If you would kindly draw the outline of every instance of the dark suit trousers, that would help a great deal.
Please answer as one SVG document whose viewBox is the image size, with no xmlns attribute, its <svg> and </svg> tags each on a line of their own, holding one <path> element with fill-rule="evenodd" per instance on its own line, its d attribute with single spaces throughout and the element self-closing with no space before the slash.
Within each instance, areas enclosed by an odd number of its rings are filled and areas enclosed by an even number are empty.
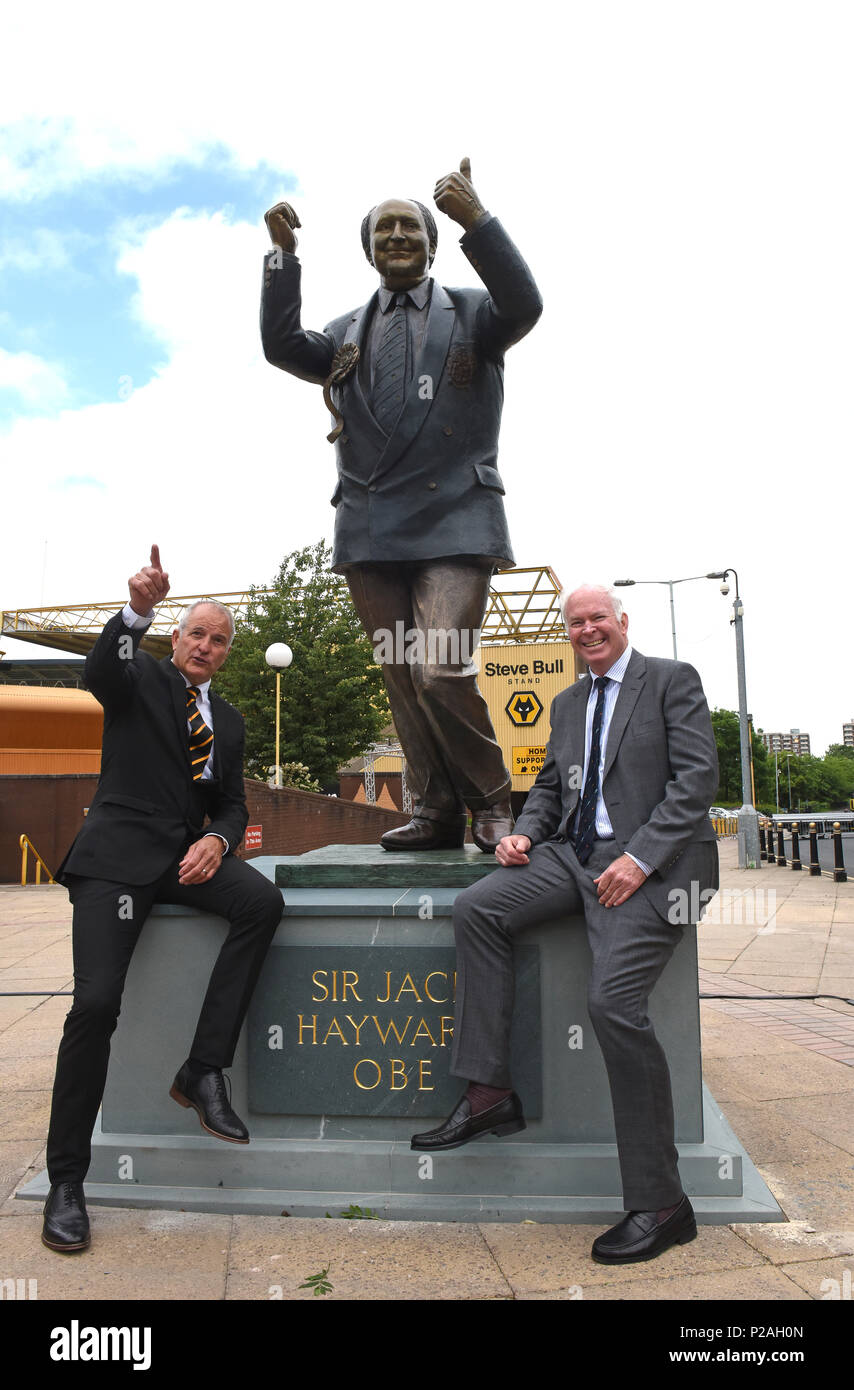
<svg viewBox="0 0 854 1390">
<path fill-rule="evenodd" d="M 420 810 L 437 819 L 451 819 L 469 809 L 482 809 L 509 796 L 511 783 L 471 661 L 462 659 L 472 649 L 471 633 L 480 629 L 485 612 L 492 572 L 491 562 L 473 559 L 355 566 L 345 572 L 355 607 L 368 637 L 377 645 L 379 632 L 418 631 L 423 634 L 424 660 L 406 661 L 406 648 L 394 652 L 395 660 L 382 666 L 395 727 L 405 755 L 408 778 Z"/>
<path fill-rule="evenodd" d="M 617 908 L 601 908 L 593 880 L 618 853 L 615 841 L 597 841 L 587 866 L 580 865 L 570 843 L 547 841 L 530 850 L 528 866 L 499 869 L 457 895 L 454 912 L 457 947 L 457 1004 L 451 1071 L 457 1076 L 497 1087 L 510 1087 L 509 1040 L 514 998 L 513 939 L 528 926 L 577 913 L 584 915 L 592 959 L 587 1006 L 608 1072 L 626 1210 L 660 1210 L 679 1201 L 682 1190 L 677 1168 L 669 1068 L 648 1016 L 648 997 L 679 940 L 679 928 L 665 922 L 639 890 Z M 557 1045 L 556 1040 L 544 1039 L 544 1046 Z"/>
<path fill-rule="evenodd" d="M 91 1159 L 91 1136 L 106 1081 L 111 1036 L 116 1026 L 126 974 L 137 939 L 154 902 L 192 906 L 227 918 L 230 929 L 216 960 L 188 1055 L 213 1067 L 230 1067 L 240 1029 L 269 946 L 282 914 L 282 893 L 252 867 L 229 854 L 209 884 L 185 886 L 178 884 L 178 860 L 157 883 L 139 886 L 68 875 L 67 881 L 73 906 L 74 999 L 59 1048 L 47 1150 L 47 1165 L 51 1182 L 82 1182 Z"/>
</svg>

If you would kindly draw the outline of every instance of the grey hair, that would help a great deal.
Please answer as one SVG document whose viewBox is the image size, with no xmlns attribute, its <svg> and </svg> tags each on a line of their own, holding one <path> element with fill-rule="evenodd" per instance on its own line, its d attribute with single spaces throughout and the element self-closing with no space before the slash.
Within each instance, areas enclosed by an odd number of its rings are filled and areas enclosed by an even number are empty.
<svg viewBox="0 0 854 1390">
<path fill-rule="evenodd" d="M 563 589 L 559 596 L 559 609 L 568 634 L 569 628 L 566 618 L 566 605 L 571 595 L 583 589 L 606 593 L 611 604 L 615 618 L 619 622 L 624 611 L 622 601 L 614 586 L 602 584 L 582 582 L 582 583 L 574 585 L 572 589 Z"/>
<path fill-rule="evenodd" d="M 210 598 L 202 598 L 195 601 L 188 607 L 184 609 L 178 624 L 178 632 L 183 634 L 190 620 L 192 614 L 199 606 L 208 606 L 216 610 L 227 618 L 230 632 L 229 647 L 233 644 L 235 633 L 235 622 L 233 614 L 229 608 L 218 601 Z"/>
</svg>

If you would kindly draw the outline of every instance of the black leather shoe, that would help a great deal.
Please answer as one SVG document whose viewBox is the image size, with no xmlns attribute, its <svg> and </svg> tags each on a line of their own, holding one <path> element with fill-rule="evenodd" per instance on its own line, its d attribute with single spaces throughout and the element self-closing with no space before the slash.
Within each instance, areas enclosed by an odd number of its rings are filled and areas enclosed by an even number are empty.
<svg viewBox="0 0 854 1390">
<path fill-rule="evenodd" d="M 509 801 L 503 801 L 481 810 L 474 811 L 472 815 L 472 837 L 476 845 L 485 853 L 493 853 L 502 838 L 512 834 L 515 822 Z"/>
<path fill-rule="evenodd" d="M 681 1202 L 673 1213 L 663 1221 L 658 1221 L 656 1212 L 630 1212 L 620 1223 L 595 1240 L 592 1247 L 592 1258 L 597 1262 L 605 1264 L 625 1264 L 652 1259 L 673 1245 L 689 1243 L 697 1234 L 695 1215 L 687 1196 L 683 1195 Z"/>
<path fill-rule="evenodd" d="M 487 1133 L 505 1136 L 525 1129 L 526 1125 L 519 1098 L 514 1091 L 509 1096 L 488 1109 L 476 1115 L 472 1115 L 470 1102 L 466 1094 L 462 1097 L 456 1108 L 446 1122 L 434 1130 L 412 1136 L 410 1149 L 430 1152 L 457 1148 Z"/>
<path fill-rule="evenodd" d="M 185 1063 L 177 1074 L 169 1093 L 171 1098 L 185 1108 L 194 1108 L 198 1114 L 202 1127 L 213 1136 L 230 1142 L 245 1144 L 249 1142 L 248 1130 L 231 1107 L 222 1070 L 212 1069 L 196 1077 Z"/>
<path fill-rule="evenodd" d="M 415 815 L 407 825 L 386 832 L 381 838 L 380 843 L 383 849 L 390 851 L 414 851 L 461 847 L 465 839 L 466 823 L 464 817 L 461 826 Z"/>
<path fill-rule="evenodd" d="M 44 1222 L 41 1241 L 50 1249 L 63 1253 L 75 1253 L 87 1249 L 90 1244 L 90 1228 L 82 1183 L 65 1182 L 52 1185 L 44 1210 Z"/>
</svg>

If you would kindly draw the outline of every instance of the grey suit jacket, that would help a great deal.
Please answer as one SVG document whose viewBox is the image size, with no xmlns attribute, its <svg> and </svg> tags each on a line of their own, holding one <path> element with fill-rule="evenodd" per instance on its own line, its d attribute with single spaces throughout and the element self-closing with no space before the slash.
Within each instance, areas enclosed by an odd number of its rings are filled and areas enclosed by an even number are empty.
<svg viewBox="0 0 854 1390">
<path fill-rule="evenodd" d="M 601 790 L 620 852 L 631 853 L 655 870 L 640 889 L 665 918 L 674 904 L 673 890 L 681 890 L 695 906 L 701 893 L 718 887 L 717 839 L 707 813 L 718 785 L 717 753 L 708 708 L 697 671 L 686 663 L 644 656 L 634 649 L 619 691 L 608 734 Z M 584 762 L 586 710 L 591 681 L 587 675 L 556 697 L 551 707 L 551 733 L 546 760 L 516 824 L 516 833 L 528 835 L 533 844 L 564 835 L 581 796 L 580 781 Z"/>
<path fill-rule="evenodd" d="M 514 564 L 503 506 L 504 487 L 497 468 L 498 437 L 503 399 L 503 353 L 533 327 L 543 307 L 530 271 L 496 218 L 490 217 L 461 239 L 462 248 L 488 289 L 446 289 L 434 282 L 423 343 L 400 418 L 389 437 L 376 424 L 358 369 L 332 391 L 345 423 L 336 445 L 338 481 L 331 501 L 336 508 L 333 569 L 343 570 L 353 564 L 431 560 L 461 555 L 483 556 L 504 567 Z M 306 380 L 320 383 L 328 376 L 335 351 L 345 343 L 356 343 L 363 351 L 376 296 L 360 308 L 331 322 L 321 335 L 301 328 L 300 265 L 296 257 L 284 255 L 280 267 L 265 269 L 261 322 L 264 353 L 275 366 Z"/>
</svg>

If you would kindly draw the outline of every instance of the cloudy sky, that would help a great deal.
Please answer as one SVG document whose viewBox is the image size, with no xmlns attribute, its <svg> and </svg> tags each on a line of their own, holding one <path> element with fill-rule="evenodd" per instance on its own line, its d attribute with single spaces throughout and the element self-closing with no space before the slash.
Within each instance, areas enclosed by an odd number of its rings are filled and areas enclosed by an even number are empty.
<svg viewBox="0 0 854 1390">
<path fill-rule="evenodd" d="M 4 17 L 0 80 L 0 445 L 3 466 L 1 608 L 117 599 L 156 539 L 177 594 L 231 590 L 268 582 L 286 552 L 331 535 L 334 462 L 320 390 L 275 371 L 261 356 L 257 324 L 266 207 L 285 195 L 300 212 L 305 324 L 315 328 L 369 298 L 375 280 L 358 243 L 362 213 L 387 195 L 431 199 L 434 182 L 468 155 L 481 201 L 502 220 L 535 271 L 547 307 L 539 326 L 508 354 L 501 460 L 517 563 L 552 565 L 565 585 L 584 579 L 670 580 L 735 566 L 744 600 L 749 705 L 759 727 L 808 729 L 819 754 L 854 713 L 850 630 L 854 328 L 854 188 L 852 184 L 854 13 L 849 3 L 748 0 L 569 0 L 563 7 L 440 0 L 423 11 L 338 3 L 316 5 L 47 3 Z M 712 706 L 738 703 L 730 602 L 706 579 L 676 586 L 678 653 L 700 669 Z M 651 584 L 627 593 L 631 638 L 646 652 L 671 655 L 668 589 Z M 478 283 L 443 216 L 434 274 L 447 285 Z M 36 651 L 3 639 L 8 657 Z"/>
</svg>

